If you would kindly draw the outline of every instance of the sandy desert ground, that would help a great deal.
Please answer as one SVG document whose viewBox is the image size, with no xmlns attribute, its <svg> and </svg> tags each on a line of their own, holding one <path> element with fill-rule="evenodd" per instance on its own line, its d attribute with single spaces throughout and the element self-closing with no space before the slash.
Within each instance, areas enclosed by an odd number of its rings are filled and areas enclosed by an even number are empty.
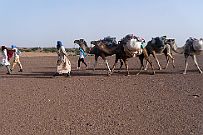
<svg viewBox="0 0 203 135">
<path fill-rule="evenodd" d="M 190 57 L 189 61 L 188 74 L 186 75 L 181 74 L 184 68 L 184 57 L 181 55 L 175 55 L 176 60 L 175 62 L 177 68 L 173 69 L 171 63 L 168 69 L 156 72 L 156 75 L 150 75 L 151 70 L 145 71 L 141 74 L 137 76 L 136 74 L 140 65 L 137 58 L 133 58 L 129 60 L 130 76 L 125 76 L 125 69 L 108 77 L 105 70 L 105 65 L 100 58 L 97 69 L 94 73 L 91 69 L 91 64 L 94 60 L 92 56 L 86 59 L 90 69 L 76 70 L 78 56 L 69 57 L 72 63 L 72 74 L 71 78 L 63 77 L 52 77 L 56 69 L 55 65 L 57 58 L 55 54 L 44 55 L 40 54 L 33 55 L 23 54 L 21 60 L 24 67 L 24 72 L 19 74 L 17 66 L 12 75 L 7 75 L 4 68 L 0 68 L 0 135 L 203 135 L 203 75 L 199 74 Z M 203 56 L 198 57 L 200 67 L 203 69 Z M 164 56 L 158 56 L 162 65 L 166 63 Z M 108 57 L 109 62 L 111 66 L 114 61 L 114 57 Z M 154 66 L 157 68 L 155 61 Z"/>
</svg>

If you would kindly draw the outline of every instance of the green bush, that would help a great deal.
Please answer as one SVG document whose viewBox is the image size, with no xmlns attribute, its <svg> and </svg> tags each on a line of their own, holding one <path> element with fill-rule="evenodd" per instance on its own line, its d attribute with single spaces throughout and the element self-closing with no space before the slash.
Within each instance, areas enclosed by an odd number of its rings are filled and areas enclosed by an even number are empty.
<svg viewBox="0 0 203 135">
<path fill-rule="evenodd" d="M 43 51 L 48 53 L 49 52 L 53 52 L 51 53 L 57 52 L 57 49 L 53 47 L 51 48 L 43 48 Z"/>
<path fill-rule="evenodd" d="M 34 48 L 31 48 L 31 52 L 32 50 L 33 52 L 41 49 L 37 47 Z"/>
</svg>

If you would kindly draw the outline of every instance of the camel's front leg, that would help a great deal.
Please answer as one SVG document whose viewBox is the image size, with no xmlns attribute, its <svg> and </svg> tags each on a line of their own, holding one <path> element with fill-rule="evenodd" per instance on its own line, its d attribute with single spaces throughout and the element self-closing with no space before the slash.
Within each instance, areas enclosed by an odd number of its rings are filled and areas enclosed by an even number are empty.
<svg viewBox="0 0 203 135">
<path fill-rule="evenodd" d="M 167 62 L 165 67 L 164 68 L 164 69 L 168 69 L 167 68 L 169 64 L 169 58 L 168 54 L 165 54 L 166 60 Z"/>
<path fill-rule="evenodd" d="M 185 69 L 183 73 L 184 74 L 186 74 L 187 69 L 188 65 L 188 61 L 187 60 L 188 56 L 185 56 Z"/>
<path fill-rule="evenodd" d="M 93 65 L 93 70 L 94 72 L 98 61 L 98 56 L 95 56 L 95 63 Z"/>
<path fill-rule="evenodd" d="M 153 67 L 152 63 L 149 58 L 146 58 L 146 59 L 149 63 L 152 69 L 153 73 L 151 74 L 155 75 L 154 67 Z"/>
<path fill-rule="evenodd" d="M 153 53 L 152 53 L 154 58 L 155 58 L 156 61 L 159 67 L 159 70 L 162 70 L 162 68 L 158 59 L 154 50 Z"/>
<path fill-rule="evenodd" d="M 148 61 L 146 61 L 146 64 L 144 70 L 147 70 L 148 68 Z"/>
<path fill-rule="evenodd" d="M 175 58 L 171 55 L 173 54 L 168 53 L 168 56 L 171 58 L 172 62 L 173 68 L 175 68 L 175 62 L 174 64 L 175 60 Z"/>
<path fill-rule="evenodd" d="M 150 59 L 149 60 L 149 56 L 146 50 L 147 49 L 143 49 L 143 53 L 144 57 L 143 58 L 143 56 L 138 57 L 141 58 L 139 59 L 143 61 L 143 60 L 145 57 L 145 59 L 150 65 L 153 71 L 152 75 L 153 74 L 154 76 L 155 73 L 154 68 Z M 142 68 L 141 66 L 140 73 L 142 69 Z M 140 63 L 143 64 L 143 63 L 144 62 Z"/>
<path fill-rule="evenodd" d="M 124 60 L 125 65 L 127 73 L 127 76 L 129 76 L 129 69 L 128 65 L 127 60 Z"/>
<path fill-rule="evenodd" d="M 113 73 L 116 67 L 118 61 L 117 57 L 111 71 L 111 75 Z"/>
<path fill-rule="evenodd" d="M 120 66 L 119 71 L 120 71 L 123 65 L 123 61 L 124 60 L 120 59 Z"/>
<path fill-rule="evenodd" d="M 108 69 L 108 75 L 111 75 L 111 70 L 109 66 L 108 62 L 105 58 L 104 62 L 105 62 Z"/>
</svg>

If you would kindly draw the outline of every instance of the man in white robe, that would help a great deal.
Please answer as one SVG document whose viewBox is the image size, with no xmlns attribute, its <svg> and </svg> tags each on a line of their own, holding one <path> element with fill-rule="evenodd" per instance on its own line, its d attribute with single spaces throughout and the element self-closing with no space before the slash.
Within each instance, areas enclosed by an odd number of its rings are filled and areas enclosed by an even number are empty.
<svg viewBox="0 0 203 135">
<path fill-rule="evenodd" d="M 6 74 L 11 74 L 10 65 L 10 63 L 8 59 L 8 52 L 6 47 L 4 46 L 1 47 L 2 51 L 2 59 L 0 63 L 1 68 L 2 66 L 6 66 L 8 73 Z"/>
<path fill-rule="evenodd" d="M 64 46 L 63 46 L 61 41 L 57 41 L 57 52 L 58 56 L 57 65 L 57 74 L 56 72 L 55 76 L 57 75 L 61 75 L 65 74 L 66 76 L 70 77 L 71 68 L 71 64 L 67 56 L 68 56 L 66 51 L 65 50 Z"/>
</svg>

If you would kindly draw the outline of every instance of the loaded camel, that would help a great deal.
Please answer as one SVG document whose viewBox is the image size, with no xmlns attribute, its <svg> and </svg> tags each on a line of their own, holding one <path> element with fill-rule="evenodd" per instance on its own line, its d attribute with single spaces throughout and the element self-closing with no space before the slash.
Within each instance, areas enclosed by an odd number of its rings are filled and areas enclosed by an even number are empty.
<svg viewBox="0 0 203 135">
<path fill-rule="evenodd" d="M 114 54 L 116 54 L 117 48 L 117 44 L 114 43 L 110 45 L 112 46 L 107 45 L 104 41 L 103 43 L 103 40 L 95 41 L 93 41 L 90 43 L 96 45 L 92 48 L 90 50 L 89 47 L 87 45 L 86 41 L 83 39 L 78 39 L 80 40 L 75 40 L 74 43 L 78 44 L 78 45 L 84 49 L 84 50 L 89 49 L 88 53 L 96 55 L 95 56 L 95 61 L 93 69 L 94 71 L 95 69 L 98 61 L 98 57 L 101 57 L 104 61 L 105 62 L 108 69 L 108 75 L 110 75 L 111 71 L 110 67 L 106 58 L 106 57 L 111 56 Z M 121 68 L 123 64 L 122 60 L 121 62 L 120 60 L 121 64 L 120 68 Z M 99 44 L 99 42 L 101 42 L 104 44 Z"/>
<path fill-rule="evenodd" d="M 192 57 L 194 62 L 196 66 L 199 71 L 200 75 L 201 74 L 203 73 L 199 66 L 197 62 L 196 55 L 198 55 L 203 54 L 203 40 L 201 37 L 199 40 L 194 38 L 189 38 L 186 42 L 184 46 L 183 47 L 183 52 L 181 53 L 184 53 L 185 61 L 185 69 L 183 73 L 184 74 L 186 74 L 187 69 L 188 65 L 188 61 L 187 61 L 189 56 L 191 56 Z"/>
<path fill-rule="evenodd" d="M 156 61 L 158 65 L 160 71 L 161 69 L 162 71 L 162 68 L 158 59 L 156 55 L 157 54 L 164 54 L 166 58 L 167 62 L 165 67 L 163 68 L 165 69 L 167 68 L 169 63 L 169 59 L 173 60 L 172 61 L 173 68 L 175 68 L 175 66 L 174 62 L 175 58 L 173 57 L 172 52 L 173 51 L 177 53 L 179 53 L 178 50 L 175 40 L 176 39 L 167 39 L 166 36 L 162 36 L 164 37 L 160 37 L 152 38 L 152 40 L 148 42 L 145 48 L 146 48 L 148 55 L 152 54 Z M 146 71 L 148 67 L 148 63 L 147 62 L 145 69 Z"/>
</svg>

